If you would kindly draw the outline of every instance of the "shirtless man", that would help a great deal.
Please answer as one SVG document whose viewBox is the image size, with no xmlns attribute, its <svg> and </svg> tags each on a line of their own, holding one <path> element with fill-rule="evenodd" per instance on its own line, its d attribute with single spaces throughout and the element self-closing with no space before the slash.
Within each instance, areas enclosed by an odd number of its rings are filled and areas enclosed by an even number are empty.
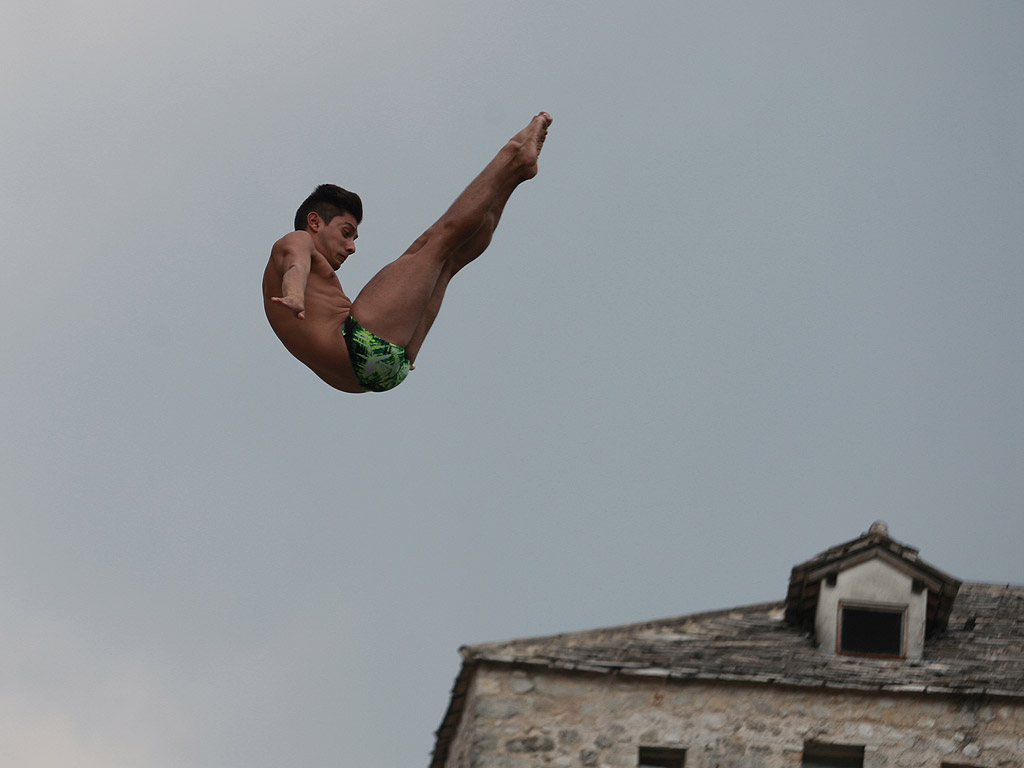
<svg viewBox="0 0 1024 768">
<path fill-rule="evenodd" d="M 275 242 L 263 279 L 264 307 L 271 326 L 287 349 L 329 385 L 344 392 L 385 391 L 398 385 L 406 377 L 440 308 L 449 281 L 463 267 L 476 258 L 488 247 L 505 205 L 517 185 L 537 175 L 539 154 L 552 118 L 543 111 L 509 141 L 436 223 L 417 239 L 404 254 L 374 276 L 352 302 L 344 292 L 335 272 L 354 251 L 363 209 L 358 196 L 333 185 L 320 185 L 296 212 L 295 230 Z"/>
</svg>

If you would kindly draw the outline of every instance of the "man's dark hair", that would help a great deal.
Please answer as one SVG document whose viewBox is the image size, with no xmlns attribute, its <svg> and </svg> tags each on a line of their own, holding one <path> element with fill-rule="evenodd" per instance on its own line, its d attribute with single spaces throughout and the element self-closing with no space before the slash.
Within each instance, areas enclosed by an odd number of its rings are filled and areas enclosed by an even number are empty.
<svg viewBox="0 0 1024 768">
<path fill-rule="evenodd" d="M 297 211 L 294 224 L 296 231 L 307 229 L 307 217 L 310 212 L 316 212 L 327 224 L 336 216 L 346 213 L 351 214 L 359 224 L 362 218 L 362 203 L 358 195 L 333 184 L 321 184 L 314 191 L 302 204 Z"/>
</svg>

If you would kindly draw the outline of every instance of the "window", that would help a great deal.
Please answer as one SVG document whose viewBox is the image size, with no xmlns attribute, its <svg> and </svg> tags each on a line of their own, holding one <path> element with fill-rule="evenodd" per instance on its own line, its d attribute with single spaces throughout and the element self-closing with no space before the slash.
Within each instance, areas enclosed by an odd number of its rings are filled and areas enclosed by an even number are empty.
<svg viewBox="0 0 1024 768">
<path fill-rule="evenodd" d="M 904 606 L 892 607 L 840 603 L 840 611 L 839 652 L 843 653 L 893 657 L 902 657 L 904 653 L 904 636 L 905 610 Z"/>
<path fill-rule="evenodd" d="M 807 742 L 804 746 L 802 764 L 803 768 L 862 768 L 863 764 L 864 750 L 863 746 L 844 746 L 814 742 Z"/>
<path fill-rule="evenodd" d="M 683 768 L 685 763 L 685 749 L 679 748 L 647 747 L 639 747 L 639 753 L 638 764 L 639 768 Z"/>
</svg>

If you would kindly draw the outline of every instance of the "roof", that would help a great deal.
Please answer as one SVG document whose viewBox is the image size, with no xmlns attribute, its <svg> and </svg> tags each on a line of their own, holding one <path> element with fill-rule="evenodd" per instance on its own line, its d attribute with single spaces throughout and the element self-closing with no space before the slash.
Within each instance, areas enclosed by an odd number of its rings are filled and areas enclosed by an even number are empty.
<svg viewBox="0 0 1024 768">
<path fill-rule="evenodd" d="M 931 635 L 945 628 L 961 582 L 919 559 L 918 550 L 889 538 L 888 526 L 884 522 L 879 521 L 874 523 L 866 533 L 857 538 L 831 548 L 792 569 L 786 601 L 786 618 L 790 623 L 810 629 L 813 625 L 822 580 L 834 578 L 839 572 L 877 558 L 914 579 L 915 589 L 927 589 L 926 632 Z"/>
<path fill-rule="evenodd" d="M 461 648 L 464 664 L 455 683 L 449 709 L 439 729 L 432 767 L 442 766 L 459 720 L 474 669 L 481 664 L 495 664 L 554 671 L 595 673 L 689 681 L 715 681 L 875 692 L 1024 698 L 1024 586 L 960 583 L 945 629 L 929 639 L 921 661 L 889 660 L 822 654 L 815 648 L 812 636 L 803 626 L 787 622 L 785 602 L 767 603 L 623 626 L 544 637 L 474 645 Z"/>
</svg>

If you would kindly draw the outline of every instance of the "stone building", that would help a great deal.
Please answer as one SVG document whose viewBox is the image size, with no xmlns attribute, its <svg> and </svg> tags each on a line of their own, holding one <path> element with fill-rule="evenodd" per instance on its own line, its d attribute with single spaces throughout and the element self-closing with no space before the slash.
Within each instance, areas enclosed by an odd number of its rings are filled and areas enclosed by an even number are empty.
<svg viewBox="0 0 1024 768">
<path fill-rule="evenodd" d="M 436 740 L 431 768 L 775 768 L 807 766 L 864 766 L 870 768 L 1004 768 L 1024 766 L 1024 586 L 962 583 L 919 559 L 917 550 L 890 539 L 885 523 L 875 523 L 868 532 L 792 568 L 788 592 L 783 601 L 596 630 L 463 647 L 463 664 Z"/>
</svg>

